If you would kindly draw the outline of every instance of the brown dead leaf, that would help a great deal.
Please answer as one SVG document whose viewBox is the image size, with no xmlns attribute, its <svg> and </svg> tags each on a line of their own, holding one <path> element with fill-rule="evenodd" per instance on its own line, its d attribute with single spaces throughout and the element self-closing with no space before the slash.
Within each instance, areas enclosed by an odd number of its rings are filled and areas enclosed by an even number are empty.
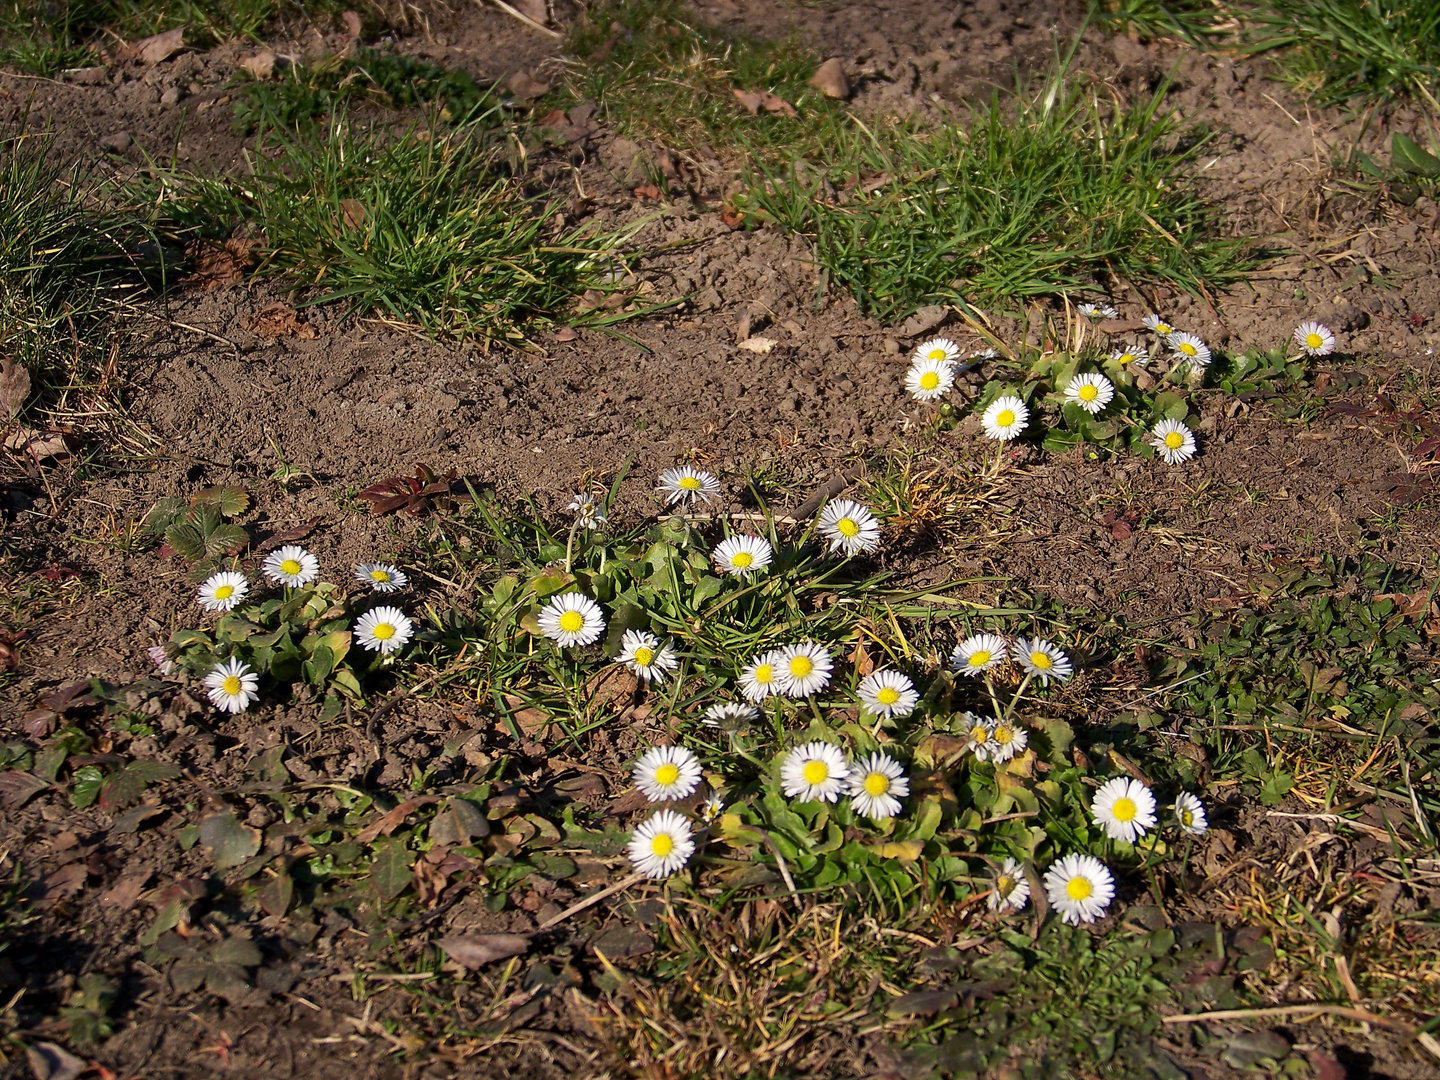
<svg viewBox="0 0 1440 1080">
<path fill-rule="evenodd" d="M 35 1080 L 75 1080 L 88 1069 L 86 1062 L 53 1043 L 43 1042 L 26 1048 L 26 1056 Z"/>
<path fill-rule="evenodd" d="M 102 898 L 102 903 L 108 911 L 126 912 L 135 905 L 152 876 L 150 870 L 141 870 L 121 878 Z"/>
<path fill-rule="evenodd" d="M 37 465 L 48 459 L 60 460 L 68 456 L 73 450 L 68 432 L 54 430 L 43 432 L 21 425 L 4 441 L 5 450 L 31 458 Z"/>
<path fill-rule="evenodd" d="M 368 213 L 364 205 L 354 198 L 347 198 L 340 201 L 341 223 L 345 228 L 354 229 L 361 227 L 368 217 Z"/>
<path fill-rule="evenodd" d="M 27 367 L 7 357 L 0 360 L 0 423 L 7 422 L 15 417 L 28 399 L 31 388 L 31 380 Z"/>
<path fill-rule="evenodd" d="M 302 339 L 313 339 L 316 335 L 314 329 L 302 320 L 298 313 L 282 300 L 268 305 L 240 321 L 243 328 L 265 340 L 273 340 L 283 337 L 292 337 Z"/>
<path fill-rule="evenodd" d="M 555 341 L 560 342 L 567 342 L 576 340 L 578 335 L 574 329 L 569 327 L 561 327 L 553 335 Z"/>
<path fill-rule="evenodd" d="M 361 38 L 364 23 L 358 13 L 352 10 L 347 10 L 341 14 L 341 19 L 347 37 L 353 40 Z"/>
<path fill-rule="evenodd" d="M 431 795 L 419 795 L 401 803 L 372 823 L 355 836 L 356 841 L 363 844 L 371 844 L 381 835 L 390 835 L 413 812 L 420 807 L 440 802 L 440 797 Z"/>
<path fill-rule="evenodd" d="M 770 93 L 757 93 L 733 88 L 732 92 L 741 105 L 752 115 L 757 115 L 762 108 L 768 113 L 794 117 L 798 115 L 793 106 L 782 98 Z"/>
<path fill-rule="evenodd" d="M 88 872 L 84 863 L 77 861 L 63 866 L 49 874 L 40 881 L 35 899 L 39 906 L 46 909 L 53 908 L 63 900 L 81 890 L 86 882 Z"/>
<path fill-rule="evenodd" d="M 864 636 L 857 631 L 857 637 L 856 644 L 849 658 L 849 662 L 853 665 L 857 673 L 863 678 L 871 674 L 874 670 L 874 662 L 866 650 Z"/>
<path fill-rule="evenodd" d="M 151 36 L 138 42 L 132 47 L 134 56 L 143 63 L 153 66 L 166 60 L 184 47 L 184 28 L 182 27 Z"/>
<path fill-rule="evenodd" d="M 659 188 L 652 184 L 644 183 L 636 186 L 633 191 L 637 198 L 644 200 L 657 201 L 661 200 L 662 194 Z"/>
<path fill-rule="evenodd" d="M 17 809 L 37 793 L 50 786 L 48 782 L 32 774 L 19 770 L 10 770 L 0 774 L 0 804 L 11 810 Z"/>
<path fill-rule="evenodd" d="M 622 704 L 628 705 L 633 699 L 640 682 L 626 666 L 614 665 L 605 668 L 593 675 L 586 681 L 585 688 L 590 695 L 591 703 L 598 706 Z"/>
<path fill-rule="evenodd" d="M 1137 333 L 1147 328 L 1141 320 L 1121 319 L 1109 319 L 1099 322 L 1096 328 L 1101 332 L 1106 334 Z"/>
<path fill-rule="evenodd" d="M 4 626 L 0 626 L 0 673 L 11 671 L 17 667 L 19 662 L 19 646 L 28 637 L 24 632 L 14 633 Z"/>
<path fill-rule="evenodd" d="M 276 73 L 290 66 L 290 60 L 266 49 L 240 62 L 240 67 L 258 81 L 266 81 L 273 77 Z"/>
<path fill-rule="evenodd" d="M 817 88 L 827 97 L 840 100 L 848 99 L 850 92 L 850 86 L 840 58 L 830 58 L 820 66 L 808 81 L 808 85 Z"/>
<path fill-rule="evenodd" d="M 316 527 L 324 521 L 324 517 L 317 517 L 292 528 L 275 533 L 254 548 L 254 554 L 258 556 L 286 544 L 294 543 L 306 537 L 314 531 Z"/>
<path fill-rule="evenodd" d="M 538 80 L 523 70 L 516 70 L 506 81 L 507 87 L 519 98 L 523 100 L 529 100 L 540 97 L 549 92 L 551 86 Z"/>
<path fill-rule="evenodd" d="M 526 735 L 532 736 L 544 730 L 550 719 L 550 715 L 543 710 L 525 706 L 523 699 L 516 696 L 506 694 L 504 698 L 505 703 L 510 710 L 512 716 Z"/>
<path fill-rule="evenodd" d="M 524 935 L 500 934 L 451 933 L 437 943 L 452 960 L 466 968 L 474 969 L 496 961 L 523 954 L 529 949 L 530 939 Z"/>
<path fill-rule="evenodd" d="M 218 245 L 207 241 L 194 241 L 186 247 L 186 261 L 194 270 L 189 276 L 181 279 L 180 284 L 185 287 L 205 291 L 220 288 L 243 281 L 246 273 L 256 262 L 251 250 L 260 243 L 255 239 L 231 238 Z"/>
<path fill-rule="evenodd" d="M 762 97 L 758 94 L 733 88 L 732 92 L 741 105 L 752 115 L 757 115 L 762 104 Z"/>
<path fill-rule="evenodd" d="M 761 355 L 769 354 L 778 343 L 776 340 L 761 336 L 752 336 L 739 343 L 738 348 Z"/>
</svg>

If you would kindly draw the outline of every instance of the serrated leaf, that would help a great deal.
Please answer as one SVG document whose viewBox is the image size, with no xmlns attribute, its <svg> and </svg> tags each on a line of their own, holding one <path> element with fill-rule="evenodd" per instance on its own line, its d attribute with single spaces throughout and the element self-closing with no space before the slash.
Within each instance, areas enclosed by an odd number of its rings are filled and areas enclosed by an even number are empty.
<svg viewBox="0 0 1440 1080">
<path fill-rule="evenodd" d="M 251 501 L 249 494 L 243 489 L 235 486 L 219 486 L 205 489 L 195 495 L 194 500 L 196 505 L 212 506 L 225 518 L 234 518 L 242 514 L 249 508 Z"/>
<path fill-rule="evenodd" d="M 210 953 L 211 958 L 215 963 L 232 965 L 238 967 L 256 967 L 262 962 L 262 955 L 253 940 L 241 937 L 230 937 L 214 946 Z"/>
<path fill-rule="evenodd" d="M 165 538 L 170 547 L 185 560 L 193 561 L 203 558 L 206 553 L 206 542 L 199 529 L 189 521 L 170 525 L 165 531 Z"/>
<path fill-rule="evenodd" d="M 288 910 L 293 897 L 294 885 L 293 880 L 289 873 L 281 873 L 261 890 L 257 898 L 262 908 L 269 914 L 275 917 L 282 917 Z"/>
<path fill-rule="evenodd" d="M 149 535 L 160 536 L 184 514 L 186 507 L 184 500 L 177 497 L 168 497 L 160 500 L 144 518 L 143 525 Z"/>
<path fill-rule="evenodd" d="M 1412 139 L 1397 131 L 1392 135 L 1392 164 L 1403 171 L 1432 178 L 1440 177 L 1440 159 L 1423 149 Z"/>
<path fill-rule="evenodd" d="M 212 862 L 216 869 L 226 869 L 235 866 L 256 855 L 260 848 L 261 836 L 259 830 L 243 825 L 232 812 L 226 811 L 212 815 L 200 823 L 199 838 L 202 845 L 210 851 Z"/>
<path fill-rule="evenodd" d="M 217 525 L 204 540 L 204 551 L 210 556 L 233 555 L 243 550 L 249 543 L 249 535 L 242 527 L 227 522 Z"/>
<path fill-rule="evenodd" d="M 81 767 L 74 775 L 71 797 L 71 806 L 78 809 L 88 807 L 96 801 L 105 778 L 101 769 L 93 764 Z"/>
<path fill-rule="evenodd" d="M 392 840 L 378 845 L 370 870 L 370 883 L 384 903 L 398 897 L 412 881 L 411 866 L 414 855 L 406 849 L 403 842 Z"/>
</svg>

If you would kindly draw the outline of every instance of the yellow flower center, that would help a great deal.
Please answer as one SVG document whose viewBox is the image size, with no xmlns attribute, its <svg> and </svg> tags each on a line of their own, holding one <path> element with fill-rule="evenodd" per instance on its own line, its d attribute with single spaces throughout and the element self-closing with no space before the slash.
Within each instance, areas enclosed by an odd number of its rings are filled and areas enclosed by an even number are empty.
<svg viewBox="0 0 1440 1080">
<path fill-rule="evenodd" d="M 983 725 L 976 725 L 972 730 L 970 738 L 974 742 L 978 744 L 986 742 L 989 737 L 989 730 Z"/>
<path fill-rule="evenodd" d="M 562 630 L 568 633 L 575 633 L 584 628 L 584 617 L 579 611 L 567 610 L 560 616 L 559 625 Z"/>
<path fill-rule="evenodd" d="M 1077 395 L 1082 401 L 1091 402 L 1097 399 L 1099 395 L 1098 387 L 1093 384 L 1088 383 L 1080 385 Z"/>
<path fill-rule="evenodd" d="M 377 640 L 383 641 L 391 639 L 396 633 L 395 627 L 391 624 L 387 623 L 377 623 L 372 631 L 373 637 Z"/>
<path fill-rule="evenodd" d="M 655 655 L 654 650 L 647 647 L 642 646 L 635 649 L 633 658 L 635 663 L 642 667 L 651 665 Z"/>
<path fill-rule="evenodd" d="M 1193 356 L 1197 355 L 1197 348 L 1189 342 L 1181 342 L 1178 347 L 1180 351 L 1188 356 Z"/>
<path fill-rule="evenodd" d="M 374 582 L 385 583 L 391 581 L 391 574 L 387 571 L 380 569 L 372 569 L 369 575 Z"/>
<path fill-rule="evenodd" d="M 300 574 L 302 569 L 302 565 L 298 560 L 292 559 L 287 559 L 281 562 L 280 570 L 286 575 L 294 576 Z"/>
<path fill-rule="evenodd" d="M 673 850 L 675 845 L 674 839 L 667 833 L 659 833 L 652 838 L 651 843 L 652 854 L 661 858 L 669 856 Z"/>
<path fill-rule="evenodd" d="M 1183 435 L 1177 431 L 1168 432 L 1164 437 L 1165 446 L 1169 449 L 1174 450 L 1180 449 L 1183 445 L 1184 439 Z"/>
<path fill-rule="evenodd" d="M 939 385 L 940 381 L 940 377 L 938 373 L 933 371 L 927 371 L 920 377 L 920 386 L 925 390 L 935 390 Z"/>
<path fill-rule="evenodd" d="M 1039 650 L 1032 650 L 1030 654 L 1030 660 L 1032 665 L 1036 668 L 1042 670 L 1049 670 L 1054 667 L 1054 662 L 1047 652 Z"/>
<path fill-rule="evenodd" d="M 764 685 L 774 680 L 774 669 L 772 664 L 761 664 L 756 667 L 754 674 L 754 681 L 758 684 Z"/>
<path fill-rule="evenodd" d="M 1323 338 L 1318 333 L 1310 332 L 1306 338 L 1307 347 L 1319 349 L 1324 343 Z"/>
<path fill-rule="evenodd" d="M 1194 820 L 1193 813 L 1187 809 L 1181 811 L 1180 817 L 1182 824 L 1187 827 L 1191 826 Z"/>
<path fill-rule="evenodd" d="M 1008 427 L 1015 423 L 1016 415 L 1013 410 L 1005 409 L 1000 412 L 996 418 L 997 425 L 1001 427 Z"/>
<path fill-rule="evenodd" d="M 681 478 L 679 482 L 679 486 L 684 489 L 692 491 L 699 490 L 702 485 L 700 479 L 696 477 L 687 475 Z"/>
<path fill-rule="evenodd" d="M 236 696 L 240 694 L 242 690 L 242 679 L 237 675 L 227 675 L 222 683 L 222 689 L 225 694 L 232 696 Z"/>
<path fill-rule="evenodd" d="M 1134 801 L 1127 797 L 1123 797 L 1114 803 L 1112 814 L 1116 820 L 1123 822 L 1130 822 L 1134 820 L 1137 814 L 1137 807 Z"/>
<path fill-rule="evenodd" d="M 845 537 L 853 537 L 859 534 L 860 528 L 858 524 L 852 519 L 848 517 L 843 517 L 837 521 L 836 526 L 837 530 Z"/>
<path fill-rule="evenodd" d="M 1161 322 L 1156 324 L 1155 331 L 1162 336 L 1167 336 L 1173 332 L 1173 328 L 1168 324 Z"/>
<path fill-rule="evenodd" d="M 1006 726 L 1002 725 L 996 727 L 991 737 L 997 743 L 1001 745 L 1008 745 L 1013 739 L 1013 732 Z"/>
<path fill-rule="evenodd" d="M 1082 901 L 1090 897 L 1094 888 L 1087 878 L 1077 876 L 1071 879 L 1066 886 L 1066 893 L 1071 900 Z"/>
<path fill-rule="evenodd" d="M 1134 361 L 1134 354 L 1130 353 L 1125 353 L 1116 359 L 1118 359 L 1118 364 L 1125 365 Z"/>
<path fill-rule="evenodd" d="M 941 348 L 934 348 L 927 355 L 927 359 L 938 362 L 946 359 L 947 355 L 945 350 Z"/>
<path fill-rule="evenodd" d="M 1008 897 L 1014 890 L 1016 886 L 1016 882 L 1014 878 L 1009 875 L 1003 874 L 996 878 L 996 890 L 1001 897 Z"/>
<path fill-rule="evenodd" d="M 229 599 L 235 592 L 235 586 L 229 584 L 225 584 L 217 587 L 214 591 L 214 595 L 216 599 L 223 600 Z"/>
<path fill-rule="evenodd" d="M 815 786 L 820 785 L 828 779 L 829 775 L 828 767 L 823 761 L 813 760 L 806 763 L 802 771 L 803 778 L 808 785 Z"/>
<path fill-rule="evenodd" d="M 992 657 L 992 653 L 989 650 L 981 649 L 972 653 L 967 661 L 970 667 L 981 667 L 989 663 Z"/>
<path fill-rule="evenodd" d="M 876 700 L 883 705 L 893 705 L 899 700 L 900 694 L 898 690 L 893 687 L 885 686 L 876 691 Z"/>
<path fill-rule="evenodd" d="M 814 670 L 814 664 L 810 658 L 804 655 L 799 655 L 792 658 L 789 663 L 789 672 L 793 677 L 802 679 L 808 677 Z"/>
<path fill-rule="evenodd" d="M 863 781 L 863 786 L 866 793 L 873 797 L 884 795 L 890 791 L 891 781 L 889 777 L 883 773 L 876 771 L 868 774 Z"/>
<path fill-rule="evenodd" d="M 732 566 L 738 569 L 746 569 L 753 565 L 754 561 L 754 555 L 747 551 L 738 551 L 732 557 L 731 562 Z"/>
<path fill-rule="evenodd" d="M 655 782 L 661 786 L 666 787 L 673 786 L 680 777 L 680 769 L 672 763 L 665 763 L 656 769 L 654 776 Z"/>
</svg>

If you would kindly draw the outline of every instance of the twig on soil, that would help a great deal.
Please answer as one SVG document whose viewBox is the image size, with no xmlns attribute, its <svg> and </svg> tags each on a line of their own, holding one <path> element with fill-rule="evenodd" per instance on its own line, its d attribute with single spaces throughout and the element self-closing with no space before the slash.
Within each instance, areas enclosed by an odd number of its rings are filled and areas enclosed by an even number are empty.
<svg viewBox="0 0 1440 1080">
<path fill-rule="evenodd" d="M 864 470 L 858 466 L 854 466 L 834 476 L 808 497 L 791 515 L 798 521 L 802 521 L 814 515 L 827 500 L 837 497 L 851 482 L 859 477 Z"/>
<path fill-rule="evenodd" d="M 199 327 L 164 317 L 145 310 L 132 304 L 123 303 L 119 306 L 138 315 L 146 317 L 172 327 L 189 331 L 203 336 L 226 345 L 236 352 L 236 356 L 240 355 L 240 347 L 235 341 Z"/>
<path fill-rule="evenodd" d="M 615 884 L 599 891 L 577 902 L 570 907 L 546 920 L 537 927 L 537 931 L 543 931 L 558 924 L 614 894 L 618 893 L 645 879 L 646 875 L 637 872 Z"/>
<path fill-rule="evenodd" d="M 1414 1039 L 1436 1058 L 1440 1060 L 1440 1041 L 1411 1025 L 1395 1019 L 1379 1016 L 1358 1008 L 1317 1003 L 1256 1009 L 1221 1010 L 1196 1014 L 1180 1014 L 1161 1018 L 1165 1024 L 1193 1023 L 1230 1020 L 1250 1020 L 1301 1014 L 1330 1015 L 1366 1023 L 1398 1032 Z"/>
<path fill-rule="evenodd" d="M 557 39 L 561 39 L 563 35 L 547 27 L 526 15 L 502 0 L 492 0 L 496 7 L 530 27 Z"/>
</svg>

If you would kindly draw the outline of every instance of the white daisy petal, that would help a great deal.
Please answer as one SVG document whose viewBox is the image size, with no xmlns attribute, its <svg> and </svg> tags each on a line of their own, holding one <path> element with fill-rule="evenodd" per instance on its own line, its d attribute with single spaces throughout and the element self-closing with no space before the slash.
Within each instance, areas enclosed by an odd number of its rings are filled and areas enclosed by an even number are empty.
<svg viewBox="0 0 1440 1080">
<path fill-rule="evenodd" d="M 1318 322 L 1305 321 L 1295 331 L 1293 337 L 1296 344 L 1307 356 L 1323 356 L 1335 351 L 1335 337 L 1331 330 Z"/>
<path fill-rule="evenodd" d="M 642 681 L 660 683 L 665 681 L 667 674 L 679 667 L 679 659 L 672 651 L 668 642 L 663 645 L 653 633 L 637 630 L 627 630 L 622 637 L 617 661 L 624 664 Z"/>
<path fill-rule="evenodd" d="M 242 573 L 235 571 L 222 571 L 211 576 L 199 587 L 197 601 L 205 611 L 231 611 L 244 597 L 248 591 L 248 582 Z"/>
<path fill-rule="evenodd" d="M 662 879 L 683 868 L 695 851 L 695 845 L 688 820 L 674 810 L 661 810 L 637 827 L 628 845 L 629 858 L 637 871 L 653 879 Z"/>
<path fill-rule="evenodd" d="M 739 688 L 742 695 L 751 702 L 760 702 L 769 696 L 782 693 L 781 650 L 770 650 L 756 656 L 742 669 L 739 679 Z"/>
<path fill-rule="evenodd" d="M 993 634 L 983 633 L 970 636 L 959 643 L 951 654 L 950 661 L 952 667 L 963 674 L 974 676 L 1003 663 L 1007 658 L 1009 647 L 1008 643 L 1004 638 Z"/>
<path fill-rule="evenodd" d="M 1008 441 L 1018 437 L 1026 427 L 1029 417 L 1029 409 L 1018 396 L 1011 395 L 1002 395 L 988 406 L 982 415 L 981 422 L 986 436 L 994 440 Z"/>
<path fill-rule="evenodd" d="M 835 802 L 845 788 L 850 771 L 843 752 L 838 748 L 826 742 L 816 741 L 799 746 L 789 753 L 782 764 L 781 773 L 782 790 L 786 796 L 801 801 Z"/>
<path fill-rule="evenodd" d="M 1156 824 L 1156 802 L 1150 789 L 1136 779 L 1119 777 L 1108 781 L 1097 790 L 1092 802 L 1091 811 L 1092 820 L 1112 839 L 1134 843 Z"/>
<path fill-rule="evenodd" d="M 1204 835 L 1209 827 L 1203 804 L 1197 796 L 1190 792 L 1182 792 L 1175 800 L 1175 815 L 1177 823 L 1184 832 L 1191 835 Z"/>
<path fill-rule="evenodd" d="M 1030 899 L 1030 889 L 1028 880 L 1019 862 L 1013 858 L 1007 858 L 1000 868 L 992 872 L 992 890 L 986 901 L 990 911 L 998 911 L 1005 907 L 1017 912 L 1024 909 Z"/>
<path fill-rule="evenodd" d="M 864 706 L 877 717 L 896 718 L 908 716 L 914 709 L 919 700 L 919 695 L 911 679 L 902 673 L 891 670 L 878 670 L 864 678 L 857 688 L 857 694 Z"/>
<path fill-rule="evenodd" d="M 228 661 L 219 663 L 203 680 L 209 699 L 218 710 L 232 714 L 243 713 L 258 696 L 258 677 L 247 664 L 232 656 Z"/>
<path fill-rule="evenodd" d="M 1040 680 L 1047 686 L 1051 679 L 1065 681 L 1073 675 L 1073 668 L 1066 654 L 1051 642 L 1038 638 L 1028 640 L 1022 638 L 1015 642 L 1011 650 L 1011 658 L 1029 675 Z"/>
<path fill-rule="evenodd" d="M 698 787 L 702 776 L 701 765 L 695 754 L 686 748 L 677 745 L 651 748 L 635 764 L 632 773 L 637 788 L 652 802 L 676 801 L 686 798 Z"/>
<path fill-rule="evenodd" d="M 1102 916 L 1114 897 L 1115 891 L 1113 875 L 1099 860 L 1090 855 L 1071 853 L 1050 867 L 1044 878 L 1046 893 L 1051 906 L 1061 914 L 1063 921 L 1073 925 L 1093 922 Z"/>
<path fill-rule="evenodd" d="M 366 611 L 357 621 L 354 628 L 354 640 L 367 649 L 386 656 L 404 647 L 413 635 L 413 622 L 397 608 L 389 606 L 379 606 Z"/>
<path fill-rule="evenodd" d="M 1163 340 L 1175 332 L 1175 328 L 1159 316 L 1152 313 L 1142 319 L 1143 324 Z"/>
<path fill-rule="evenodd" d="M 946 338 L 938 337 L 923 342 L 916 347 L 912 359 L 914 363 L 927 361 L 952 365 L 960 359 L 960 350 L 954 342 Z"/>
<path fill-rule="evenodd" d="M 605 627 L 605 620 L 599 605 L 592 599 L 578 592 L 570 592 L 563 595 L 551 598 L 539 613 L 538 620 L 542 633 L 563 648 L 588 645 L 599 638 Z"/>
<path fill-rule="evenodd" d="M 785 648 L 781 653 L 778 665 L 781 679 L 781 693 L 791 698 L 804 698 L 818 692 L 828 685 L 833 665 L 832 658 L 826 649 L 818 643 L 807 641 Z"/>
<path fill-rule="evenodd" d="M 408 584 L 408 577 L 395 566 L 390 564 L 377 563 L 375 564 L 358 564 L 355 569 L 356 580 L 370 586 L 374 592 L 389 593 L 401 590 Z"/>
<path fill-rule="evenodd" d="M 262 563 L 262 572 L 273 584 L 295 587 L 300 587 L 317 580 L 319 571 L 318 558 L 299 546 L 286 545 L 269 554 Z"/>
<path fill-rule="evenodd" d="M 1212 359 L 1211 351 L 1202 339 L 1192 334 L 1180 332 L 1174 332 L 1165 339 L 1168 348 L 1181 364 L 1200 370 L 1208 366 Z"/>
<path fill-rule="evenodd" d="M 964 723 L 965 741 L 964 748 L 972 752 L 978 761 L 988 760 L 994 747 L 990 737 L 995 723 L 992 719 L 970 712 L 966 712 L 960 715 Z"/>
<path fill-rule="evenodd" d="M 1094 373 L 1086 373 L 1077 376 L 1068 383 L 1064 393 L 1067 402 L 1072 402 L 1092 415 L 1097 415 L 1113 400 L 1115 393 L 1113 384 L 1105 376 Z"/>
<path fill-rule="evenodd" d="M 902 808 L 901 799 L 909 794 L 908 780 L 900 763 L 882 753 L 877 752 L 857 761 L 850 769 L 847 781 L 852 804 L 857 812 L 872 819 L 881 820 L 896 816 Z"/>
<path fill-rule="evenodd" d="M 721 728 L 725 730 L 735 731 L 760 718 L 760 711 L 753 706 L 742 702 L 728 702 L 709 706 L 703 715 L 702 724 L 707 727 Z"/>
<path fill-rule="evenodd" d="M 1115 318 L 1118 314 L 1117 310 L 1112 306 L 1106 303 L 1082 303 L 1077 306 L 1077 311 L 1089 321 L 1096 321 Z"/>
<path fill-rule="evenodd" d="M 836 499 L 826 503 L 817 520 L 817 530 L 829 543 L 829 550 L 849 557 L 873 550 L 879 546 L 880 532 L 879 522 L 868 508 L 852 500 L 846 499 Z"/>
<path fill-rule="evenodd" d="M 1196 452 L 1196 442 L 1193 432 L 1182 422 L 1170 419 L 1163 419 L 1155 425 L 1147 441 L 1168 464 L 1174 465 L 1181 464 L 1193 457 Z"/>
<path fill-rule="evenodd" d="M 1026 729 L 1012 721 L 998 720 L 991 726 L 989 740 L 989 751 L 990 759 L 997 763 L 1004 763 L 1019 753 L 1023 752 L 1028 744 L 1028 733 Z"/>
<path fill-rule="evenodd" d="M 723 811 L 725 804 L 723 795 L 717 791 L 708 796 L 698 809 L 698 813 L 702 821 L 708 824 L 714 821 Z"/>
<path fill-rule="evenodd" d="M 1128 346 L 1114 349 L 1108 358 L 1127 370 L 1143 368 L 1149 359 L 1149 354 L 1146 349 L 1135 346 Z"/>
<path fill-rule="evenodd" d="M 576 494 L 567 508 L 569 512 L 575 515 L 576 522 L 580 528 L 594 530 L 606 523 L 607 519 L 600 502 L 595 496 L 581 492 Z"/>
<path fill-rule="evenodd" d="M 773 560 L 773 548 L 766 539 L 749 535 L 735 535 L 724 540 L 713 549 L 712 560 L 717 570 L 724 574 L 745 577 L 764 569 Z"/>
<path fill-rule="evenodd" d="M 925 358 L 917 358 L 910 367 L 905 378 L 905 388 L 910 395 L 917 400 L 927 402 L 939 399 L 951 390 L 954 384 L 954 375 L 953 364 L 947 360 L 936 360 Z"/>
<path fill-rule="evenodd" d="M 666 495 L 667 505 L 682 504 L 692 502 L 709 502 L 721 493 L 720 483 L 714 474 L 688 466 L 682 466 L 667 470 L 661 474 L 657 490 Z"/>
</svg>

